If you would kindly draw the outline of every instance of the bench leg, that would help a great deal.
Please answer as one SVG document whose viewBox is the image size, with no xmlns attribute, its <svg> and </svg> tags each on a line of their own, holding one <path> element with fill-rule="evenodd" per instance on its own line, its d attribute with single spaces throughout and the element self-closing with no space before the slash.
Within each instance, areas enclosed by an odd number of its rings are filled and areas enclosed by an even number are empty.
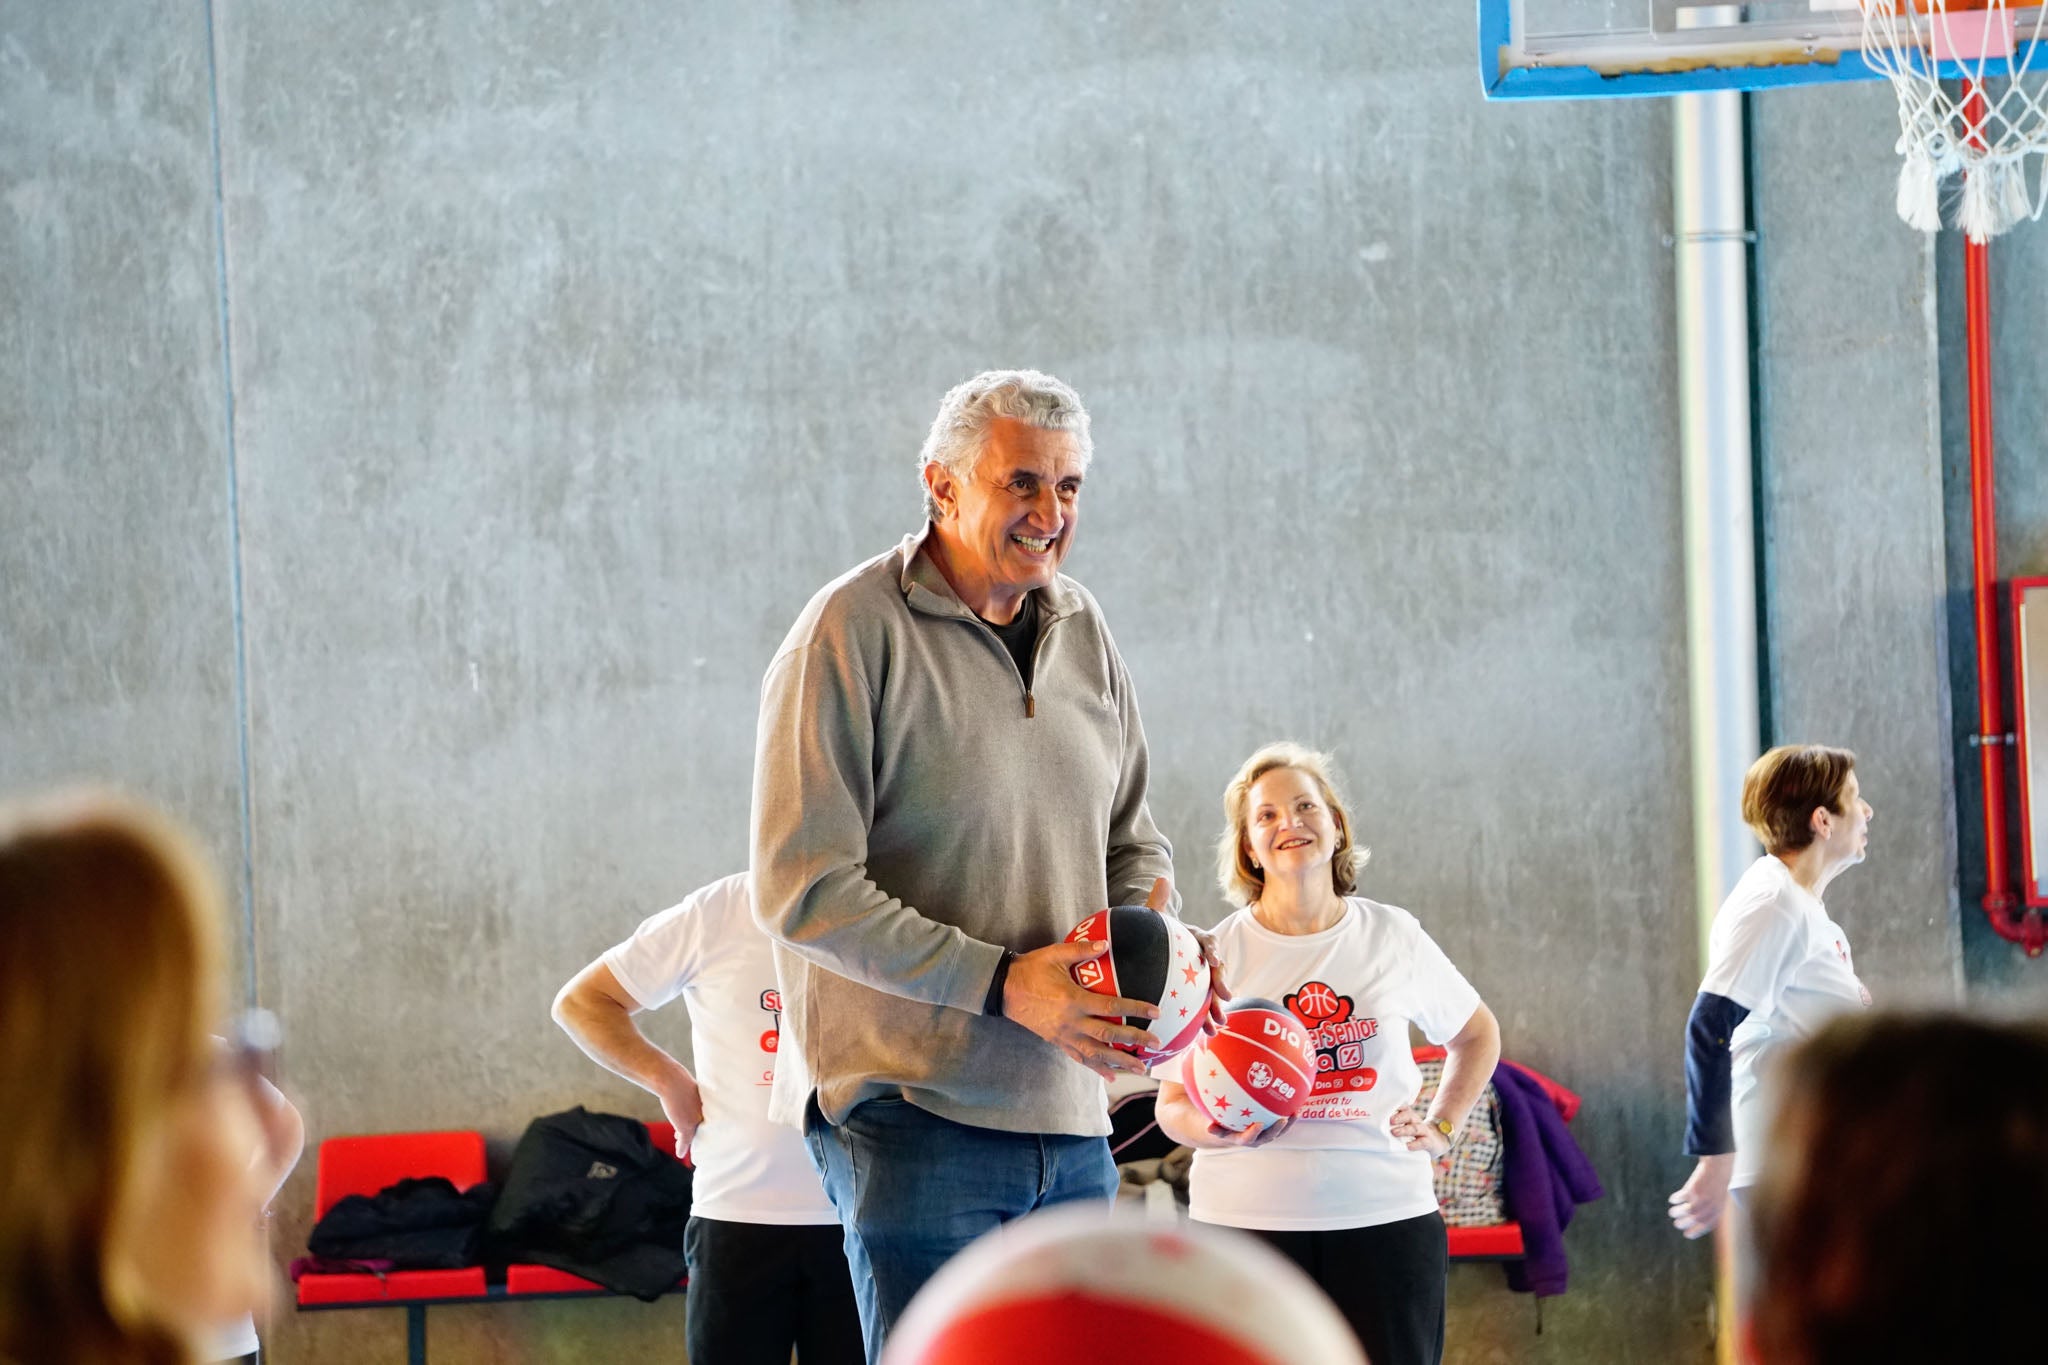
<svg viewBox="0 0 2048 1365">
<path fill-rule="evenodd" d="M 426 1308 L 424 1304 L 407 1305 L 408 1365 L 427 1365 Z"/>
</svg>

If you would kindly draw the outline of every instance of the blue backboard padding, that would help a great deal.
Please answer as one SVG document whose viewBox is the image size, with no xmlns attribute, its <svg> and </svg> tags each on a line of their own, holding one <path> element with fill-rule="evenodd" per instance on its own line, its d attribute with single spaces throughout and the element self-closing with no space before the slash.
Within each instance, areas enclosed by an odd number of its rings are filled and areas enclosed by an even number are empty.
<svg viewBox="0 0 2048 1365">
<path fill-rule="evenodd" d="M 1883 74 L 1870 68 L 1857 53 L 1845 53 L 1839 62 L 1765 67 L 1702 68 L 1680 72 L 1609 75 L 1584 67 L 1521 68 L 1500 73 L 1495 57 L 1496 74 L 1485 92 L 1489 99 L 1569 99 L 1651 97 L 1710 91 L 1757 90 L 1874 79 Z"/>
<path fill-rule="evenodd" d="M 1859 52 L 1844 52 L 1838 61 L 1787 65 L 1704 68 L 1673 72 L 1608 75 L 1586 67 L 1501 68 L 1500 53 L 1511 37 L 1511 0 L 1478 0 L 1480 75 L 1488 99 L 1575 99 L 1649 97 L 1722 90 L 1758 90 L 1876 79 L 1885 74 L 1869 66 Z M 1944 62 L 1939 71 L 1944 79 L 1961 80 L 1977 74 L 1977 63 Z M 2004 76 L 2005 61 L 1983 63 L 1983 75 Z"/>
</svg>

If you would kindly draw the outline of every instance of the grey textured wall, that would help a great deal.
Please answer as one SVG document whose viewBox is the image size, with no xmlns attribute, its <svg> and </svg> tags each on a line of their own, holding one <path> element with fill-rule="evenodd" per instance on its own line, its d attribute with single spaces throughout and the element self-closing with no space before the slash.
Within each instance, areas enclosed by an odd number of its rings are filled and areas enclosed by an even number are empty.
<svg viewBox="0 0 2048 1365">
<path fill-rule="evenodd" d="M 1962 999 L 1949 715 L 1934 241 L 1903 226 L 1894 210 L 1896 107 L 1888 85 L 1789 90 L 1757 98 L 1752 138 L 1758 246 L 1760 432 L 1772 742 L 1824 742 L 1857 750 L 1861 785 L 1875 810 L 1868 861 L 1833 884 L 1828 908 L 1853 938 L 1859 974 L 1882 1003 L 1956 1004 Z"/>
<path fill-rule="evenodd" d="M 142 3 L 105 6 L 89 19 L 65 7 L 0 3 L 0 788 L 15 790 L 113 778 L 176 809 L 209 846 L 240 916 L 242 825 L 229 491 L 203 14 Z"/>
<path fill-rule="evenodd" d="M 660 6 L 215 7 L 225 237 L 215 240 L 206 11 L 0 5 L 0 281 L 23 306 L 0 312 L 0 785 L 89 770 L 141 785 L 195 819 L 231 869 L 240 852 L 238 733 L 248 730 L 258 995 L 281 1013 L 312 1134 L 472 1124 L 508 1143 L 529 1116 L 577 1102 L 652 1115 L 652 1103 L 587 1064 L 545 1019 L 554 987 L 639 918 L 742 858 L 754 693 L 769 652 L 812 589 L 914 524 L 913 452 L 944 386 L 990 363 L 1033 363 L 1072 379 L 1095 408 L 1099 456 L 1072 568 L 1103 600 L 1137 681 L 1191 917 L 1217 917 L 1208 856 L 1222 781 L 1253 745 L 1286 734 L 1339 750 L 1374 857 L 1367 891 L 1416 910 L 1501 1015 L 1508 1050 L 1585 1094 L 1578 1131 L 1610 1190 L 1572 1229 L 1574 1289 L 1535 1318 L 1487 1266 L 1453 1271 L 1453 1361 L 1705 1360 L 1709 1265 L 1663 1224 L 1664 1195 L 1683 1177 L 1678 1039 L 1698 970 L 1691 907 L 1666 108 L 1657 102 L 1488 108 L 1477 96 L 1469 9 L 1422 7 L 1396 20 L 1350 5 L 1162 12 L 1073 7 L 763 4 L 725 15 Z M 1757 101 L 1773 642 L 1780 721 L 1862 747 L 1887 844 L 1844 888 L 1865 974 L 1900 991 L 1938 991 L 1954 965 L 1943 763 L 1940 478 L 1934 466 L 1926 252 L 1867 203 L 1889 196 L 1888 115 L 1873 99 L 1829 93 Z M 437 1310 L 436 1360 L 574 1362 L 680 1350 L 680 1305 L 608 1302 Z M 327 1314 L 281 1321 L 272 1358 L 295 1365 L 395 1357 L 397 1315 Z M 311 1161 L 281 1201 L 281 1251 L 305 1234 Z M 236 511 L 231 521 L 220 332 L 230 318 Z M 246 710 L 236 705 L 235 538 L 245 569 Z"/>
</svg>

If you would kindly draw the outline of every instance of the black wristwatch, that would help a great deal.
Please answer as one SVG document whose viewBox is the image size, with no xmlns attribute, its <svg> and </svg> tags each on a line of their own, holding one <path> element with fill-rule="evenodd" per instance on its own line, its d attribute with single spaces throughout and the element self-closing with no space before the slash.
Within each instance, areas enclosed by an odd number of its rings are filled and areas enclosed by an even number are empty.
<svg viewBox="0 0 2048 1365">
<path fill-rule="evenodd" d="M 984 1004 L 984 1014 L 990 1017 L 1003 1018 L 1003 1002 L 1004 988 L 1010 968 L 1018 955 L 1014 950 L 1004 949 L 992 976 Z"/>
</svg>

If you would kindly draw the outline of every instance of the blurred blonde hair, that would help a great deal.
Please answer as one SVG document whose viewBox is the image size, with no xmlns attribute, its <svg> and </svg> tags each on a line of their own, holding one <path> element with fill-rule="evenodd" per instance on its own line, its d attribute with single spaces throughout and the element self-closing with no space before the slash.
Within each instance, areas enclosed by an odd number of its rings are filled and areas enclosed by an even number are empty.
<svg viewBox="0 0 2048 1365">
<path fill-rule="evenodd" d="M 1249 757 L 1228 784 L 1224 794 L 1224 829 L 1217 846 L 1219 884 L 1226 898 L 1241 907 L 1258 901 L 1264 887 L 1263 872 L 1252 865 L 1246 846 L 1245 823 L 1250 789 L 1266 774 L 1284 768 L 1299 771 L 1316 783 L 1337 827 L 1337 845 L 1332 858 L 1333 888 L 1339 896 L 1348 896 L 1356 890 L 1357 878 L 1369 858 L 1369 849 L 1354 844 L 1350 819 L 1336 775 L 1333 757 L 1290 741 L 1281 741 L 1266 745 Z"/>
<path fill-rule="evenodd" d="M 159 1132 L 173 1102 L 211 1065 L 208 1027 L 224 1004 L 220 893 L 188 838 L 161 815 L 107 794 L 85 793 L 0 806 L 0 1087 L 8 1114 L 0 1126 L 0 1358 L 22 1365 L 186 1365 L 189 1348 L 162 1325 L 149 1322 L 120 1273 L 116 1241 L 140 1156 Z"/>
</svg>

